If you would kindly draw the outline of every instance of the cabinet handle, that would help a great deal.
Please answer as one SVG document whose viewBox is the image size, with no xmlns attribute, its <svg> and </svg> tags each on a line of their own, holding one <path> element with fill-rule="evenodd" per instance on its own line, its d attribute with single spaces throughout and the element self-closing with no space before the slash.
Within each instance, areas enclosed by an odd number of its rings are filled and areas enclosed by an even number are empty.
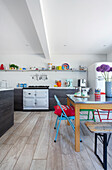
<svg viewBox="0 0 112 170">
<path fill-rule="evenodd" d="M 32 93 L 27 93 L 30 95 Z"/>
</svg>

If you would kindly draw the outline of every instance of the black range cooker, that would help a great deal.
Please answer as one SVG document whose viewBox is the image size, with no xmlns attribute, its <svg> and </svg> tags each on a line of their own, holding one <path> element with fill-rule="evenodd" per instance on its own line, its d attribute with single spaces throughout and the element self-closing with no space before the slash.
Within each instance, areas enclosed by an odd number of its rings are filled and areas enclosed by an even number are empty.
<svg viewBox="0 0 112 170">
<path fill-rule="evenodd" d="M 27 86 L 29 87 L 24 87 L 24 89 L 49 89 L 49 86 Z"/>
</svg>

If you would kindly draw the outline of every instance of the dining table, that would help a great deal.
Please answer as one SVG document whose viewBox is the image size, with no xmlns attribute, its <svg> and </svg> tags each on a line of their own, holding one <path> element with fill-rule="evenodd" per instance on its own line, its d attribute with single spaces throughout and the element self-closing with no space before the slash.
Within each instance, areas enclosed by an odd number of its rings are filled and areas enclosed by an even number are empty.
<svg viewBox="0 0 112 170">
<path fill-rule="evenodd" d="M 76 152 L 80 152 L 80 110 L 83 109 L 89 110 L 90 109 L 96 110 L 98 109 L 102 110 L 100 109 L 112 110 L 112 98 L 108 98 L 106 97 L 102 99 L 104 100 L 95 101 L 95 96 L 92 94 L 88 96 L 90 97 L 84 98 L 83 98 L 79 96 L 75 97 L 77 96 L 74 96 L 74 94 L 68 94 L 66 95 L 67 97 L 67 105 L 72 105 L 74 107 L 75 111 L 75 150 Z"/>
</svg>

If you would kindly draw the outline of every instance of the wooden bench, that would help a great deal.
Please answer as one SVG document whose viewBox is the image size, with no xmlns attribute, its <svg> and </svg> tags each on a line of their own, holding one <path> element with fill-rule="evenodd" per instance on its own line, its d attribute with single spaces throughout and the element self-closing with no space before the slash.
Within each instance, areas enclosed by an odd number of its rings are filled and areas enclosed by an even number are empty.
<svg viewBox="0 0 112 170">
<path fill-rule="evenodd" d="M 95 133 L 95 148 L 94 152 L 97 157 L 101 163 L 104 169 L 107 170 L 107 146 L 108 146 L 112 131 L 112 122 L 86 122 L 85 124 L 89 130 L 93 133 Z M 99 140 L 103 145 L 103 162 L 97 153 L 97 139 L 99 139 Z M 108 133 L 108 138 L 107 136 Z"/>
</svg>

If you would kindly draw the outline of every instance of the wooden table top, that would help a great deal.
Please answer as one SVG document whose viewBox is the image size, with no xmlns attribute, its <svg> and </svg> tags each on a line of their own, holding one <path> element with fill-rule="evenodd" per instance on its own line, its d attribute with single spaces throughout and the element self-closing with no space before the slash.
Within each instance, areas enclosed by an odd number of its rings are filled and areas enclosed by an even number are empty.
<svg viewBox="0 0 112 170">
<path fill-rule="evenodd" d="M 90 131 L 94 133 L 112 133 L 112 122 L 86 122 L 85 124 Z"/>
</svg>

